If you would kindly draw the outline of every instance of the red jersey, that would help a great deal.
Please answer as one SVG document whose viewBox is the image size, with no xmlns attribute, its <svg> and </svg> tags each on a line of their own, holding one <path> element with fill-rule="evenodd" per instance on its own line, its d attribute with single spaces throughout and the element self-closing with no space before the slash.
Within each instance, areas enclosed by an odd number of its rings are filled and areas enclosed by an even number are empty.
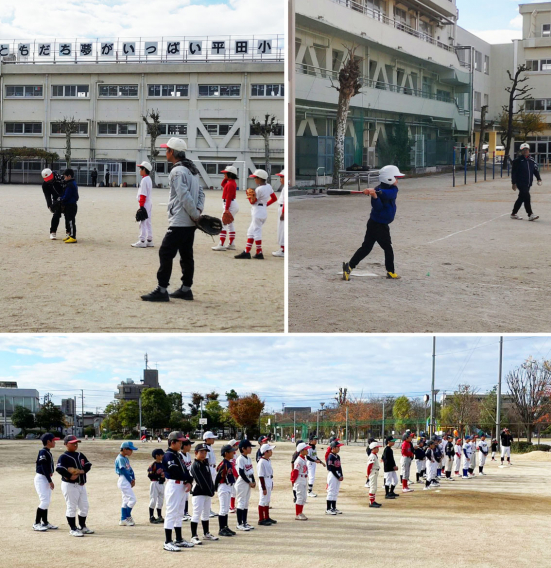
<svg viewBox="0 0 551 568">
<path fill-rule="evenodd" d="M 223 189 L 222 197 L 225 201 L 225 209 L 229 210 L 231 203 L 236 197 L 237 186 L 236 185 L 236 181 L 232 179 L 224 179 L 221 184 Z"/>
</svg>

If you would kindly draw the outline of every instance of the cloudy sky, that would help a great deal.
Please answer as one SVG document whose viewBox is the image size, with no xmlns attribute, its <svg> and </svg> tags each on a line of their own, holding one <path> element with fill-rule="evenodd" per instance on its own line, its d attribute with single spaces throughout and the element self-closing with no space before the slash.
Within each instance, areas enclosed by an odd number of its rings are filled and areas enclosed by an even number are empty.
<svg viewBox="0 0 551 568">
<path fill-rule="evenodd" d="M 181 390 L 188 401 L 192 391 L 209 392 L 214 389 L 223 394 L 232 388 L 241 394 L 256 392 L 264 399 L 268 410 L 280 410 L 282 405 L 318 407 L 320 402 L 330 403 L 339 387 L 347 387 L 353 395 L 386 394 L 421 396 L 430 390 L 432 349 L 432 337 L 326 337 L 322 336 L 256 337 L 205 336 L 183 337 L 149 335 L 111 336 L 107 335 L 31 336 L 13 334 L 0 336 L 0 380 L 17 381 L 20 387 L 38 389 L 42 397 L 46 392 L 52 393 L 54 402 L 85 392 L 85 410 L 95 410 L 112 400 L 116 386 L 122 379 L 131 378 L 137 382 L 142 376 L 144 352 L 148 353 L 151 368 L 158 366 L 161 386 L 168 392 Z M 437 339 L 436 389 L 451 391 L 459 384 L 472 384 L 484 393 L 497 382 L 499 345 L 498 337 L 443 337 Z M 530 356 L 540 359 L 551 356 L 551 337 L 506 337 L 504 341 L 504 374 Z"/>
<path fill-rule="evenodd" d="M 284 32 L 284 0 L 77 0 L 24 0 L 2 0 L 0 16 L 0 39 L 47 39 L 76 37 L 81 38 L 151 37 L 156 36 L 247 35 L 266 33 L 275 34 Z"/>
</svg>

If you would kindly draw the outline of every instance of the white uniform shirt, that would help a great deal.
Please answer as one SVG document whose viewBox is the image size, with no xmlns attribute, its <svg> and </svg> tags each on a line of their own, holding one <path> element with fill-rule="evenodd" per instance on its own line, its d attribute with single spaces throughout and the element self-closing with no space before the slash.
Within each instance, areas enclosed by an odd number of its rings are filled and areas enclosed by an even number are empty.
<svg viewBox="0 0 551 568">
<path fill-rule="evenodd" d="M 146 176 L 141 179 L 140 186 L 138 190 L 137 197 L 138 201 L 141 195 L 144 195 L 146 198 L 144 207 L 147 209 L 151 209 L 152 200 L 151 202 L 152 188 L 152 182 L 150 176 Z"/>
<path fill-rule="evenodd" d="M 251 216 L 259 218 L 267 218 L 267 204 L 273 192 L 273 187 L 269 184 L 264 184 L 266 185 L 258 186 L 255 190 L 257 201 L 251 205 Z"/>
<path fill-rule="evenodd" d="M 236 459 L 236 468 L 239 476 L 239 470 L 242 469 L 244 470 L 245 474 L 252 482 L 252 478 L 254 474 L 251 458 L 242 454 Z M 244 480 L 240 477 L 238 477 L 238 481 L 241 480 L 244 484 Z"/>
<path fill-rule="evenodd" d="M 308 457 L 312 458 L 312 459 L 316 460 L 318 459 L 317 455 L 317 451 L 316 448 L 311 446 L 308 450 L 308 454 L 307 452 Z M 308 461 L 308 465 L 309 467 L 317 465 L 316 464 L 316 463 Z"/>
<path fill-rule="evenodd" d="M 257 473 L 259 478 L 264 476 L 265 480 L 266 488 L 271 488 L 273 484 L 273 470 L 271 462 L 269 459 L 261 458 L 257 465 Z"/>
<path fill-rule="evenodd" d="M 217 466 L 215 453 L 212 445 L 210 445 L 209 448 L 207 455 L 208 462 L 210 467 L 212 468 L 212 467 L 216 468 L 216 466 Z"/>
<path fill-rule="evenodd" d="M 308 470 L 307 461 L 304 456 L 303 458 L 300 454 L 296 459 L 294 463 L 294 470 L 298 470 L 299 475 L 295 483 L 298 484 L 300 483 L 305 484 L 307 483 L 308 475 Z"/>
<path fill-rule="evenodd" d="M 192 454 L 188 453 L 179 452 L 182 458 L 182 460 L 188 471 L 191 471 L 192 459 L 191 455 Z"/>
<path fill-rule="evenodd" d="M 489 446 L 486 440 L 481 440 L 477 443 L 478 449 L 478 450 L 482 452 L 485 455 L 487 455 L 489 450 Z"/>
<path fill-rule="evenodd" d="M 278 204 L 280 207 L 284 205 L 285 204 L 286 196 L 286 186 L 284 185 L 281 190 L 280 195 L 278 199 Z"/>
<path fill-rule="evenodd" d="M 369 476 L 369 481 L 372 482 L 376 480 L 379 474 L 380 466 L 377 454 L 372 452 L 369 456 L 367 462 L 368 470 L 371 464 Z"/>
<path fill-rule="evenodd" d="M 463 445 L 463 455 L 468 459 L 470 459 L 472 454 L 472 444 L 469 442 L 468 442 Z"/>
</svg>

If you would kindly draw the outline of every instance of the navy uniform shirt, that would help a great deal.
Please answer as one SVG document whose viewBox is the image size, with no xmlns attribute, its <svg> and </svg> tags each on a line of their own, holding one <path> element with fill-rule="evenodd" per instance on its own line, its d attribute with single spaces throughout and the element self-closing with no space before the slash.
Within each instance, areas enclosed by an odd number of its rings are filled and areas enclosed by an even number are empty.
<svg viewBox="0 0 551 568">
<path fill-rule="evenodd" d="M 39 451 L 36 462 L 36 473 L 44 475 L 49 483 L 53 482 L 52 481 L 51 476 L 54 472 L 54 467 L 53 458 L 51 452 L 48 448 L 44 447 Z"/>
<path fill-rule="evenodd" d="M 88 460 L 85 455 L 80 452 L 73 452 L 67 451 L 60 455 L 57 463 L 56 470 L 61 476 L 63 481 L 74 484 L 83 485 L 86 483 L 87 479 L 86 475 L 93 465 Z M 70 467 L 82 470 L 84 470 L 85 474 L 79 474 L 77 479 L 73 480 L 71 478 L 71 474 L 68 470 Z"/>
<path fill-rule="evenodd" d="M 182 457 L 179 452 L 173 451 L 169 447 L 163 457 L 162 464 L 162 468 L 164 471 L 166 480 L 167 479 L 178 481 L 185 483 L 192 483 L 192 478 L 188 470 L 183 461 Z"/>
<path fill-rule="evenodd" d="M 195 482 L 192 492 L 194 496 L 200 495 L 213 497 L 215 490 L 214 485 L 210 471 L 210 467 L 207 460 L 201 461 L 195 459 L 191 467 L 191 474 Z"/>
<path fill-rule="evenodd" d="M 330 453 L 327 459 L 327 470 L 335 475 L 339 479 L 343 476 L 340 458 L 339 454 Z"/>
</svg>

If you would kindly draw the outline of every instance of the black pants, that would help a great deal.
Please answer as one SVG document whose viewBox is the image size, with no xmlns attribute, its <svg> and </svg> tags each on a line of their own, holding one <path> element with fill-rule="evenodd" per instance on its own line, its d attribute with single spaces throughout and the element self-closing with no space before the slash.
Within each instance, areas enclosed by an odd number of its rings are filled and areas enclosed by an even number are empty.
<svg viewBox="0 0 551 568">
<path fill-rule="evenodd" d="M 361 246 L 355 253 L 349 263 L 351 269 L 355 268 L 363 259 L 369 255 L 375 243 L 379 243 L 385 254 L 385 265 L 387 272 L 394 272 L 394 255 L 391 240 L 389 225 L 376 222 L 370 219 L 367 221 L 367 228 L 364 240 Z"/>
<path fill-rule="evenodd" d="M 173 260 L 178 252 L 180 255 L 180 264 L 182 271 L 182 283 L 184 286 L 191 287 L 193 282 L 194 269 L 193 246 L 196 227 L 170 227 L 167 232 L 163 240 L 159 251 L 160 265 L 157 276 L 159 286 L 166 288 L 169 286 L 172 270 Z"/>
<path fill-rule="evenodd" d="M 77 208 L 78 210 L 77 204 L 68 204 L 64 206 L 64 210 L 66 231 L 72 238 L 76 239 L 76 220 Z"/>
<path fill-rule="evenodd" d="M 50 229 L 50 233 L 56 233 L 58 228 L 61 216 L 62 215 L 61 208 L 58 208 L 54 214 L 53 215 L 51 221 Z"/>
<path fill-rule="evenodd" d="M 517 214 L 523 204 L 525 208 L 526 212 L 529 216 L 533 214 L 532 208 L 531 207 L 531 203 L 530 188 L 522 189 L 519 186 L 518 191 L 518 197 L 514 205 L 513 209 L 512 214 Z"/>
</svg>

